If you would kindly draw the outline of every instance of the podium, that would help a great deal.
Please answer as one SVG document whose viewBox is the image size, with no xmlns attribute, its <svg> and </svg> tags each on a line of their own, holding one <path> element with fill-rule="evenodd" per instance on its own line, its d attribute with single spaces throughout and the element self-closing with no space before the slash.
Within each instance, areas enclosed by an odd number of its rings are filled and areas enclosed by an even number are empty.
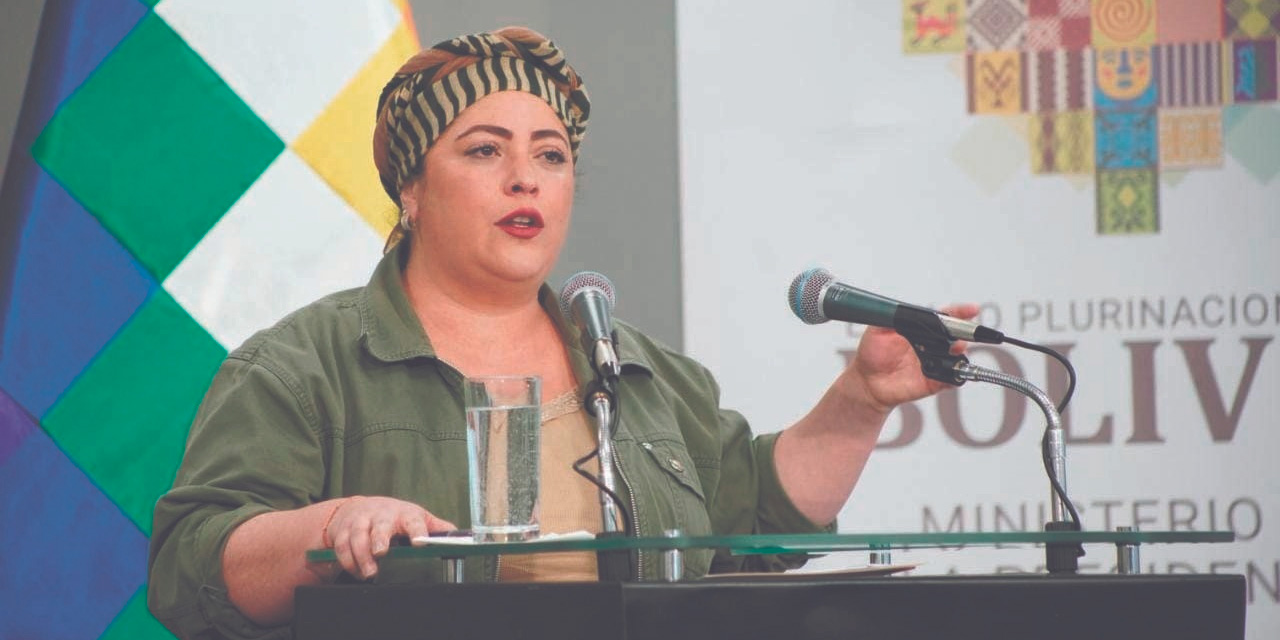
<svg viewBox="0 0 1280 640">
<path fill-rule="evenodd" d="M 294 629 L 297 640 L 352 638 L 560 638 L 648 640 L 734 638 L 834 639 L 839 638 L 985 640 L 1015 639 L 1056 640 L 1184 639 L 1244 640 L 1246 584 L 1240 575 L 1068 575 L 1022 574 L 959 576 L 881 576 L 787 574 L 726 580 L 688 580 L 660 583 L 519 583 L 313 586 L 297 589 Z M 1212 542 L 1230 540 L 1230 534 L 1186 532 L 1122 533 L 1099 532 L 1033 533 L 1016 534 L 921 534 L 777 536 L 739 536 L 731 538 L 678 538 L 486 545 L 450 549 L 431 546 L 393 549 L 391 556 L 432 557 L 624 546 L 658 551 L 709 546 L 729 548 L 741 553 L 900 548 L 1007 542 L 1042 542 L 1073 536 L 1084 542 L 1131 543 L 1161 541 Z M 323 559 L 323 552 L 310 552 L 311 560 Z"/>
</svg>

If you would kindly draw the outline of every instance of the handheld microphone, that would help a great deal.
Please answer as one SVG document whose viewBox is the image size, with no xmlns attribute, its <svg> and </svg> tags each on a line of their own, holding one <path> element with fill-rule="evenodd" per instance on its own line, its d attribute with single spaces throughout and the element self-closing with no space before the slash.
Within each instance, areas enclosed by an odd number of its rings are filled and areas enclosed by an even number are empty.
<svg viewBox="0 0 1280 640">
<path fill-rule="evenodd" d="M 907 304 L 835 281 L 832 275 L 824 269 L 814 268 L 800 274 L 792 281 L 788 293 L 788 303 L 794 314 L 807 324 L 817 324 L 833 320 L 890 328 L 910 338 L 924 333 L 944 336 L 948 339 L 1000 345 L 1006 337 L 1000 332 L 970 321 L 958 319 L 928 308 Z"/>
<path fill-rule="evenodd" d="M 613 338 L 613 324 L 611 315 L 615 302 L 613 285 L 604 275 L 595 272 L 584 271 L 571 276 L 562 287 L 560 298 L 561 311 L 581 330 L 584 349 L 591 358 L 593 366 L 598 374 L 607 379 L 616 379 L 620 374 L 620 365 Z"/>
</svg>

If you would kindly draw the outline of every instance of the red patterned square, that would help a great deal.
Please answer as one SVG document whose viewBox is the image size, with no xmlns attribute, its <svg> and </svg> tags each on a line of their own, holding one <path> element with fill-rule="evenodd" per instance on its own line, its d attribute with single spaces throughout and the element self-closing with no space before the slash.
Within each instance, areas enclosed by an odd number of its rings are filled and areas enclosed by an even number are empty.
<svg viewBox="0 0 1280 640">
<path fill-rule="evenodd" d="M 1072 49 L 1083 49 L 1091 46 L 1092 38 L 1091 18 L 1087 15 L 1083 17 L 1063 18 L 1061 27 L 1062 33 L 1061 40 L 1063 48 Z"/>
<path fill-rule="evenodd" d="M 1200 42 L 1219 40 L 1222 35 L 1222 11 L 1219 3 L 1202 0 L 1160 0 L 1156 16 L 1156 43 L 1167 43 Z"/>
</svg>

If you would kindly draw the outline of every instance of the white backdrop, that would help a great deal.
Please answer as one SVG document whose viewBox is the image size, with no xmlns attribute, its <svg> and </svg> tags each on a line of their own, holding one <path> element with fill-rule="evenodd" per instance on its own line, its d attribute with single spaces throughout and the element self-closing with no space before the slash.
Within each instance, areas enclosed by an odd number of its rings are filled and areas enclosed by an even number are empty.
<svg viewBox="0 0 1280 640">
<path fill-rule="evenodd" d="M 1222 167 L 1161 175 L 1159 231 L 1151 234 L 1099 235 L 1093 178 L 1031 175 L 1025 117 L 966 114 L 963 54 L 904 56 L 902 4 L 818 0 L 790 3 L 679 1 L 677 15 L 682 177 L 682 235 L 686 348 L 719 375 L 726 405 L 743 410 L 759 433 L 780 429 L 804 413 L 842 368 L 842 352 L 856 346 L 856 328 L 834 324 L 809 327 L 794 319 L 783 300 L 790 280 L 806 268 L 823 265 L 849 284 L 915 303 L 937 305 L 962 300 L 983 303 L 985 322 L 1025 340 L 1065 345 L 1081 379 L 1069 415 L 1074 442 L 1068 448 L 1068 486 L 1089 530 L 1136 524 L 1145 530 L 1234 529 L 1241 540 L 1223 545 L 1144 546 L 1143 571 L 1236 573 L 1248 576 L 1250 639 L 1275 638 L 1280 630 L 1280 434 L 1280 347 L 1273 341 L 1280 327 L 1280 178 L 1257 176 L 1258 149 L 1228 148 Z M 892 416 L 881 441 L 910 441 L 878 450 L 841 518 L 842 532 L 1039 529 L 1048 492 L 1037 450 L 1044 419 L 1021 399 L 1006 407 L 1004 391 L 971 383 L 960 390 L 954 420 L 943 421 L 939 407 L 957 399 L 921 402 L 918 438 L 904 431 L 913 411 Z M 919 573 L 1034 571 L 1044 562 L 1041 548 L 897 552 L 894 560 L 922 562 Z M 1044 388 L 1049 365 L 1038 354 L 1010 352 L 1002 364 L 989 352 L 974 353 L 975 363 L 1008 368 Z M 1252 136 L 1265 157 L 1280 145 L 1275 102 Z M 1091 545 L 1082 566 L 1093 573 L 1114 570 L 1114 549 Z M 824 559 L 818 568 L 865 561 L 859 554 Z M 1252 171 L 1232 154 L 1251 157 Z M 1150 311 L 1164 305 L 1162 321 Z"/>
</svg>

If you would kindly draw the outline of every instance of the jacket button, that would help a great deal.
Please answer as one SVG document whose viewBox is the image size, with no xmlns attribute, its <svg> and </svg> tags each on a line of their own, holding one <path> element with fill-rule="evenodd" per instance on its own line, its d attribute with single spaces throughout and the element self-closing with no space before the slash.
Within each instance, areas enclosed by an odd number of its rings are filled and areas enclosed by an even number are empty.
<svg viewBox="0 0 1280 640">
<path fill-rule="evenodd" d="M 669 462 L 671 468 L 677 472 L 683 472 L 684 468 L 682 464 L 678 460 L 674 459 L 670 459 Z"/>
</svg>

